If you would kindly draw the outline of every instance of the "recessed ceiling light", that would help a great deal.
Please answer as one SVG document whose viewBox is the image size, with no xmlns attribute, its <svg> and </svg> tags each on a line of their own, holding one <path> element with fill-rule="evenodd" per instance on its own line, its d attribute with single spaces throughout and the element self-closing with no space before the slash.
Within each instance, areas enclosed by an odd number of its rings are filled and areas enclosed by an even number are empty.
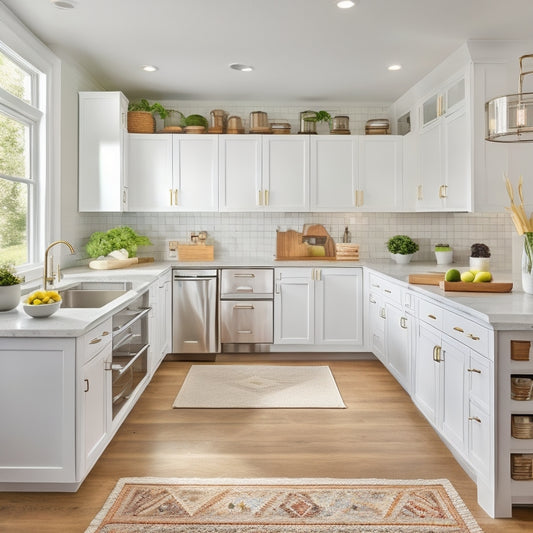
<svg viewBox="0 0 533 533">
<path fill-rule="evenodd" d="M 352 0 L 340 0 L 338 1 L 337 2 L 337 6 L 342 9 L 346 9 L 354 7 L 356 3 L 356 1 Z"/>
<path fill-rule="evenodd" d="M 398 64 L 395 64 L 388 66 L 388 70 L 393 71 L 397 71 L 402 69 L 402 66 Z"/>
<path fill-rule="evenodd" d="M 154 72 L 160 69 L 157 66 L 153 65 L 144 65 L 140 67 L 143 68 L 141 69 L 147 72 Z"/>
<path fill-rule="evenodd" d="M 70 0 L 50 0 L 51 2 L 56 8 L 61 9 L 73 9 L 75 6 L 74 2 Z"/>
<path fill-rule="evenodd" d="M 242 64 L 234 63 L 229 65 L 230 68 L 236 70 L 244 72 L 250 72 L 254 70 L 255 69 L 251 66 Z"/>
</svg>

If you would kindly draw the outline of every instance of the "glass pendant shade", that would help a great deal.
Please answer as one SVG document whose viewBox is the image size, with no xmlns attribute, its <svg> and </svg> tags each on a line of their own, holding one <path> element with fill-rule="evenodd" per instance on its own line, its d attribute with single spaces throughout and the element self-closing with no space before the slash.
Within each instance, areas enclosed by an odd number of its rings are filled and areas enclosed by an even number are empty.
<svg viewBox="0 0 533 533">
<path fill-rule="evenodd" d="M 533 71 L 523 71 L 523 60 L 533 58 L 533 54 L 522 56 L 520 58 L 519 93 L 515 94 L 498 97 L 491 100 L 486 104 L 486 115 L 487 133 L 486 140 L 497 142 L 533 142 L 533 93 L 522 93 L 523 78 L 527 75 L 533 74 Z"/>
</svg>

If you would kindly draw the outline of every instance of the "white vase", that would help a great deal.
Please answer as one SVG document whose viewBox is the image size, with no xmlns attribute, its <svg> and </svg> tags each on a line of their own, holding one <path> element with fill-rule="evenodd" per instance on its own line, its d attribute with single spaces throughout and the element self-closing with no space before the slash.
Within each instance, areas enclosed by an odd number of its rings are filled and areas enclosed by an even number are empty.
<svg viewBox="0 0 533 533">
<path fill-rule="evenodd" d="M 522 288 L 525 293 L 529 294 L 533 294 L 533 233 L 524 233 L 524 243 L 522 251 L 522 263 L 521 267 L 522 273 Z"/>
<path fill-rule="evenodd" d="M 408 264 L 411 260 L 414 254 L 395 254 L 391 253 L 391 256 L 394 261 L 398 264 Z"/>
<path fill-rule="evenodd" d="M 448 250 L 450 251 L 435 251 L 435 253 L 437 264 L 441 265 L 445 265 L 450 264 L 453 262 L 453 250 Z"/>
<path fill-rule="evenodd" d="M 0 311 L 8 311 L 14 309 L 19 304 L 21 296 L 21 284 L 5 286 L 0 286 Z"/>
<path fill-rule="evenodd" d="M 470 257 L 470 270 L 473 270 L 485 272 L 490 272 L 490 262 L 489 258 L 481 257 Z"/>
</svg>

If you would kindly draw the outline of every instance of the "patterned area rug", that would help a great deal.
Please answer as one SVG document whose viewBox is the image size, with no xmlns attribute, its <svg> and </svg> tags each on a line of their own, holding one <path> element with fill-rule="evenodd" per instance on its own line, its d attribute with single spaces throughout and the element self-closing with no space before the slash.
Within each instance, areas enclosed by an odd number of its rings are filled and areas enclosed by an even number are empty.
<svg viewBox="0 0 533 533">
<path fill-rule="evenodd" d="M 239 365 L 192 365 L 177 396 L 173 405 L 174 408 L 345 408 L 329 366 Z"/>
<path fill-rule="evenodd" d="M 445 533 L 478 533 L 482 531 L 448 480 L 300 479 L 206 479 L 124 478 L 119 481 L 102 509 L 85 533 L 304 533 Z"/>
</svg>

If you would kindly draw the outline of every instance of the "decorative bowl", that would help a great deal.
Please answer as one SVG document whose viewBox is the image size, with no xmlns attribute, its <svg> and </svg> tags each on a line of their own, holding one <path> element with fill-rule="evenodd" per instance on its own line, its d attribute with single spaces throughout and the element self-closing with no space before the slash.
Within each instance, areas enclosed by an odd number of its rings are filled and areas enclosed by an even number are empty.
<svg viewBox="0 0 533 533">
<path fill-rule="evenodd" d="M 29 316 L 37 318 L 48 317 L 55 313 L 59 309 L 61 305 L 61 301 L 57 302 L 37 305 L 28 304 L 23 302 L 23 309 Z"/>
</svg>

